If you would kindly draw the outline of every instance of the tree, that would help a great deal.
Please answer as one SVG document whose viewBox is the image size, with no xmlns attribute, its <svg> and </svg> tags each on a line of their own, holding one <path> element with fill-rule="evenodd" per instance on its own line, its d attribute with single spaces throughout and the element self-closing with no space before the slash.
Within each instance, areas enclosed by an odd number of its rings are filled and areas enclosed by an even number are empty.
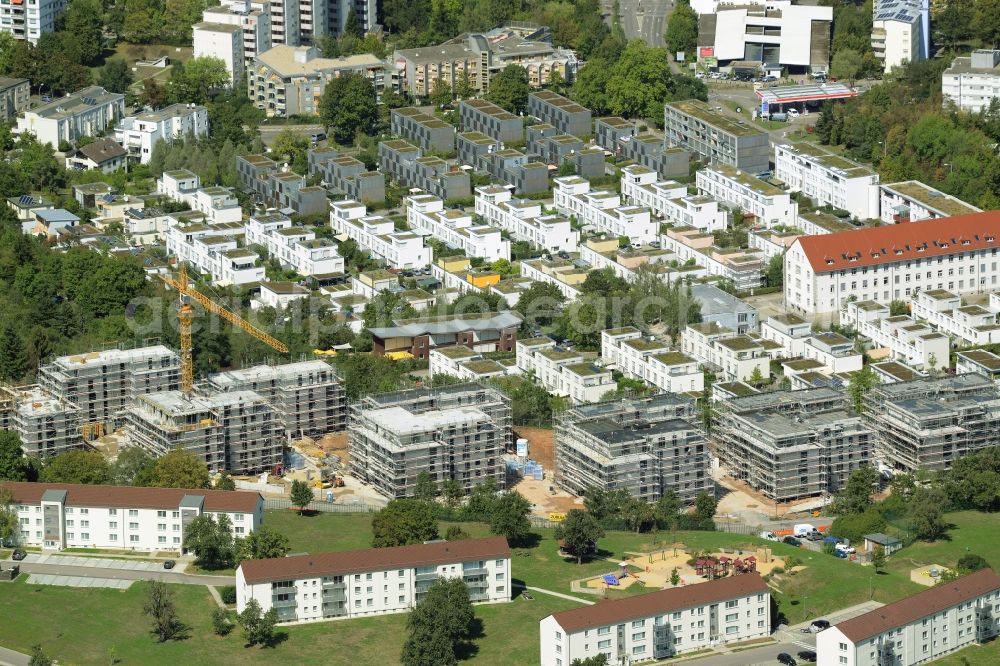
<svg viewBox="0 0 1000 666">
<path fill-rule="evenodd" d="M 7 430 L 0 430 L 0 480 L 19 481 L 27 481 L 28 468 L 24 457 L 20 438 L 15 432 Z"/>
<path fill-rule="evenodd" d="M 438 529 L 431 505 L 426 502 L 410 499 L 396 499 L 389 502 L 383 509 L 376 513 L 372 522 L 373 538 L 372 547 L 379 548 L 417 544 L 438 538 Z"/>
<path fill-rule="evenodd" d="M 434 501 L 438 493 L 438 487 L 436 482 L 427 471 L 421 471 L 417 476 L 414 491 L 414 497 L 419 500 L 428 501 Z"/>
<path fill-rule="evenodd" d="M 272 644 L 274 638 L 274 629 L 278 619 L 276 609 L 272 608 L 265 613 L 257 600 L 252 598 L 247 603 L 243 612 L 239 613 L 237 619 L 243 630 L 248 646 L 258 645 L 265 646 Z"/>
<path fill-rule="evenodd" d="M 906 301 L 896 299 L 891 301 L 889 305 L 890 312 L 890 316 L 908 315 L 910 311 L 909 307 Z"/>
<path fill-rule="evenodd" d="M 624 520 L 627 527 L 633 530 L 637 533 L 648 530 L 651 526 L 655 525 L 656 519 L 656 511 L 655 506 L 639 499 L 630 496 L 623 506 L 621 511 L 621 515 Z"/>
<path fill-rule="evenodd" d="M 351 6 L 346 17 L 343 30 L 343 34 L 355 37 L 361 39 L 364 35 L 364 31 L 354 6 Z"/>
<path fill-rule="evenodd" d="M 879 573 L 884 569 L 886 561 L 886 556 L 884 548 L 882 545 L 876 545 L 872 555 L 872 563 L 876 572 Z"/>
<path fill-rule="evenodd" d="M 411 612 L 407 620 L 409 634 L 402 651 L 401 661 L 404 666 L 425 666 L 456 663 L 456 649 L 462 641 L 470 636 L 474 625 L 475 615 L 469 595 L 469 589 L 462 579 L 449 577 L 439 579 L 429 588 L 423 600 Z"/>
<path fill-rule="evenodd" d="M 668 21 L 664 37 L 666 45 L 672 55 L 678 52 L 684 52 L 687 60 L 694 57 L 698 36 L 698 16 L 688 3 L 683 1 L 677 3 Z"/>
<path fill-rule="evenodd" d="M 21 337 L 12 323 L 8 323 L 0 331 L 0 380 L 17 380 L 23 377 L 28 369 L 28 360 Z"/>
<path fill-rule="evenodd" d="M 78 62 L 82 64 L 89 64 L 94 62 L 101 54 L 103 50 L 103 8 L 100 0 L 75 0 L 67 5 L 63 18 L 63 34 L 71 37 L 79 58 Z"/>
<path fill-rule="evenodd" d="M 843 489 L 836 495 L 832 510 L 839 515 L 857 513 L 862 513 L 872 506 L 872 496 L 875 491 L 879 476 L 876 468 L 869 465 L 862 465 L 851 472 Z"/>
<path fill-rule="evenodd" d="M 146 451 L 138 447 L 133 446 L 119 451 L 112 468 L 112 481 L 115 485 L 132 486 L 149 486 L 153 484 L 154 467 L 156 463 Z"/>
<path fill-rule="evenodd" d="M 441 108 L 446 106 L 452 102 L 453 96 L 450 85 L 442 77 L 435 80 L 431 93 L 428 100 L 436 107 Z"/>
<path fill-rule="evenodd" d="M 538 328 L 551 325 L 558 315 L 562 305 L 565 301 L 565 297 L 556 285 L 545 282 L 532 282 L 528 288 L 521 293 L 514 308 L 524 319 L 525 325 Z"/>
<path fill-rule="evenodd" d="M 143 609 L 143 613 L 151 617 L 153 621 L 153 633 L 157 635 L 159 641 L 164 642 L 175 636 L 180 629 L 180 625 L 173 599 L 173 594 L 166 584 L 160 581 L 151 580 L 146 582 L 146 599 Z"/>
<path fill-rule="evenodd" d="M 460 73 L 455 88 L 455 94 L 458 99 L 466 99 L 474 96 L 477 92 L 472 85 L 470 77 L 467 70 L 463 69 Z"/>
<path fill-rule="evenodd" d="M 854 411 L 859 414 L 863 414 L 865 410 L 864 400 L 868 393 L 878 382 L 877 378 L 871 367 L 866 365 L 862 370 L 855 372 L 851 377 L 848 384 L 847 393 Z"/>
<path fill-rule="evenodd" d="M 327 85 L 319 104 L 319 114 L 321 122 L 327 127 L 329 133 L 337 143 L 348 145 L 352 144 L 358 132 L 370 133 L 379 117 L 374 87 L 366 77 L 357 73 L 347 73 L 332 79 Z"/>
<path fill-rule="evenodd" d="M 523 542 L 530 532 L 531 527 L 528 517 L 532 504 L 517 491 L 507 491 L 497 501 L 490 522 L 490 529 L 492 534 L 505 536 L 511 544 L 518 544 Z"/>
<path fill-rule="evenodd" d="M 655 509 L 657 521 L 662 525 L 672 529 L 676 528 L 681 506 L 680 502 L 676 494 L 673 490 L 667 490 L 657 501 Z"/>
<path fill-rule="evenodd" d="M 290 550 L 289 537 L 265 525 L 257 528 L 246 537 L 236 542 L 236 563 L 246 560 L 267 559 L 284 557 Z"/>
<path fill-rule="evenodd" d="M 445 500 L 445 504 L 451 509 L 455 509 L 459 506 L 464 495 L 464 490 L 462 485 L 457 479 L 445 479 L 441 486 L 442 494 Z"/>
<path fill-rule="evenodd" d="M 28 666 L 53 666 L 54 662 L 51 658 L 48 657 L 39 644 L 33 645 L 31 657 L 28 663 Z"/>
<path fill-rule="evenodd" d="M 607 653 L 602 653 L 583 659 L 578 658 L 573 660 L 569 666 L 608 666 L 608 660 Z"/>
<path fill-rule="evenodd" d="M 675 587 L 679 584 L 680 580 L 680 576 L 679 575 L 678 570 L 675 566 L 671 571 L 670 581 L 671 585 Z"/>
<path fill-rule="evenodd" d="M 754 366 L 753 370 L 749 376 L 745 380 L 752 386 L 758 386 L 764 382 L 764 377 L 761 371 L 759 366 Z"/>
<path fill-rule="evenodd" d="M 219 514 L 217 519 L 208 514 L 202 514 L 193 519 L 185 529 L 183 544 L 185 549 L 195 553 L 198 565 L 205 569 L 220 569 L 227 568 L 233 565 L 235 557 L 235 544 L 231 529 L 230 520 L 226 514 Z"/>
<path fill-rule="evenodd" d="M 210 477 L 207 467 L 200 457 L 192 452 L 183 449 L 177 448 L 157 460 L 154 466 L 152 476 L 153 486 L 157 487 L 201 489 L 209 486 Z"/>
<path fill-rule="evenodd" d="M 232 631 L 232 624 L 227 610 L 223 608 L 216 608 L 212 614 L 212 621 L 214 633 L 220 636 L 226 636 Z"/>
<path fill-rule="evenodd" d="M 589 513 L 572 508 L 566 515 L 565 519 L 556 530 L 556 536 L 561 540 L 563 549 L 577 558 L 577 563 L 582 564 L 583 558 L 591 553 L 596 546 L 597 540 L 604 536 L 604 531 L 596 519 Z"/>
<path fill-rule="evenodd" d="M 528 94 L 530 93 L 530 87 L 526 70 L 518 65 L 512 64 L 507 66 L 491 79 L 489 90 L 486 95 L 487 99 L 508 111 L 515 114 L 521 114 L 526 111 Z"/>
<path fill-rule="evenodd" d="M 452 525 L 447 528 L 444 539 L 447 541 L 455 541 L 464 540 L 469 538 L 469 534 L 463 530 L 459 525 Z"/>
<path fill-rule="evenodd" d="M 215 481 L 214 488 L 218 490 L 235 491 L 236 489 L 236 482 L 228 472 L 222 472 L 217 480 Z"/>
<path fill-rule="evenodd" d="M 976 34 L 988 49 L 1000 46 L 1000 0 L 975 0 L 974 21 L 971 25 L 975 27 Z"/>
<path fill-rule="evenodd" d="M 908 505 L 908 519 L 913 528 L 917 538 L 929 541 L 934 541 L 943 536 L 948 528 L 943 519 L 944 510 L 947 505 L 947 496 L 941 488 L 932 486 L 933 487 L 917 487 Z"/>
<path fill-rule="evenodd" d="M 989 567 L 989 563 L 982 557 L 977 554 L 967 553 L 960 558 L 957 563 L 957 568 L 960 574 L 963 575 L 977 571 Z"/>
<path fill-rule="evenodd" d="M 72 450 L 53 456 L 47 460 L 41 474 L 41 480 L 48 483 L 70 483 L 100 485 L 109 484 L 113 478 L 111 466 L 107 463 L 102 454 L 96 451 L 78 450 Z"/>
<path fill-rule="evenodd" d="M 783 285 L 784 271 L 784 255 L 780 254 L 772 257 L 769 261 L 766 269 L 765 276 L 768 287 L 780 287 Z"/>
<path fill-rule="evenodd" d="M 97 84 L 111 92 L 122 93 L 127 92 L 133 81 L 133 77 L 127 62 L 122 58 L 112 58 L 107 61 L 105 65 L 101 70 Z"/>
<path fill-rule="evenodd" d="M 487 480 L 473 487 L 469 496 L 466 508 L 468 515 L 476 520 L 488 521 L 494 510 L 496 505 L 498 488 L 495 480 L 490 476 Z"/>
<path fill-rule="evenodd" d="M 231 85 L 232 81 L 224 63 L 221 59 L 211 56 L 198 56 L 185 61 L 182 68 L 176 63 L 172 65 L 173 69 L 169 85 L 169 92 L 174 102 L 204 104 L 209 100 L 211 93 L 221 90 Z"/>
<path fill-rule="evenodd" d="M 291 487 L 290 497 L 293 506 L 298 507 L 300 516 L 303 512 L 314 499 L 314 493 L 309 484 L 304 481 L 298 480 L 294 480 Z"/>
<path fill-rule="evenodd" d="M 860 543 L 865 535 L 884 531 L 887 525 L 886 521 L 875 507 L 871 507 L 861 513 L 844 514 L 837 517 L 833 522 L 830 529 L 831 535 L 846 539 L 852 543 Z"/>
<path fill-rule="evenodd" d="M 833 57 L 831 62 L 830 71 L 831 75 L 841 79 L 849 80 L 853 83 L 861 68 L 862 64 L 862 56 L 857 50 L 846 48 L 838 51 Z"/>
<path fill-rule="evenodd" d="M 695 517 L 701 521 L 712 521 L 716 511 L 718 503 L 714 495 L 706 491 L 702 491 L 696 496 L 694 513 Z"/>
<path fill-rule="evenodd" d="M 943 474 L 943 486 L 952 504 L 958 508 L 970 509 L 989 512 L 1000 511 L 1000 447 L 992 446 L 968 454 L 959 458 L 953 462 L 951 469 Z M 2 461 L 4 456 L 0 455 L 0 475 L 3 468 Z"/>
<path fill-rule="evenodd" d="M 630 497 L 628 491 L 624 489 L 618 489 L 610 491 L 592 485 L 584 491 L 584 507 L 589 514 L 593 515 L 596 520 L 601 521 L 620 513 L 623 507 Z"/>
</svg>

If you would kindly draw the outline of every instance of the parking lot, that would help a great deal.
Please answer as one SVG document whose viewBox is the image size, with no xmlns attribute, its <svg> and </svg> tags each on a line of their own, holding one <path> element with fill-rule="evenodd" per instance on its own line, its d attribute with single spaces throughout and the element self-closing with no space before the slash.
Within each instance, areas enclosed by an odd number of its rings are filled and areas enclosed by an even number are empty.
<svg viewBox="0 0 1000 666">
<path fill-rule="evenodd" d="M 136 581 L 118 579 L 89 577 L 67 576 L 48 574 L 32 574 L 28 576 L 27 584 L 77 587 L 82 588 L 90 588 L 127 589 Z"/>
<path fill-rule="evenodd" d="M 39 564 L 44 564 L 60 566 L 85 567 L 132 571 L 154 571 L 158 572 L 163 570 L 163 564 L 159 562 L 151 562 L 136 560 L 61 555 L 29 553 L 24 559 L 24 563 Z"/>
</svg>

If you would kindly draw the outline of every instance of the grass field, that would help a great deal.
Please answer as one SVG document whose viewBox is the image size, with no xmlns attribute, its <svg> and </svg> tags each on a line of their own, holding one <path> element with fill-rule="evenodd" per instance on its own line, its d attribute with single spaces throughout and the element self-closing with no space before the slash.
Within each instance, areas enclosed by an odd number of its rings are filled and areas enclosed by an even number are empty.
<svg viewBox="0 0 1000 666">
<path fill-rule="evenodd" d="M 960 558 L 968 552 L 982 556 L 992 567 L 1000 569 L 1000 539 L 997 535 L 1000 531 L 1000 514 L 987 514 L 968 511 L 948 513 L 945 518 L 953 525 L 945 539 L 931 543 L 917 542 L 888 558 L 888 569 L 907 576 L 912 568 L 932 564 L 937 564 L 948 567 L 954 566 Z"/>
</svg>

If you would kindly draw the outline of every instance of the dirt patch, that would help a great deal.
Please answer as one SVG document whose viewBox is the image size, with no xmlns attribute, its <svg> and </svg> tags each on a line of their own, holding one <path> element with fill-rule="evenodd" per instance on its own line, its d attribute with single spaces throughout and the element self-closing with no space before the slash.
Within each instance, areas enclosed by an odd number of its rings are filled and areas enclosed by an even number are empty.
<svg viewBox="0 0 1000 666">
<path fill-rule="evenodd" d="M 342 464 L 346 466 L 349 461 L 348 444 L 347 432 L 340 432 L 327 434 L 316 442 L 316 446 L 326 455 L 332 455 L 340 458 Z"/>
<path fill-rule="evenodd" d="M 542 480 L 523 478 L 513 487 L 533 504 L 532 514 L 547 518 L 551 512 L 564 513 L 573 508 L 582 509 L 582 500 L 562 491 L 552 494 L 549 489 L 552 484 L 547 471 L 547 478 Z"/>
<path fill-rule="evenodd" d="M 516 426 L 513 430 L 514 439 L 523 438 L 528 440 L 528 457 L 540 463 L 548 475 L 554 471 L 554 452 L 553 437 L 554 433 L 553 429 L 522 426 Z"/>
</svg>

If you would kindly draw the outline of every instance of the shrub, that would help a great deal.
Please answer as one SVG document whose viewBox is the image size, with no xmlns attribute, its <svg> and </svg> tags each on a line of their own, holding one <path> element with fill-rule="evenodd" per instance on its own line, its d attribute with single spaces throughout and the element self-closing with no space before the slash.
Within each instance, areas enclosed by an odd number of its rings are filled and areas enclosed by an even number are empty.
<svg viewBox="0 0 1000 666">
<path fill-rule="evenodd" d="M 231 605 L 236 603 L 237 599 L 237 594 L 235 586 L 224 586 L 219 588 L 220 597 L 221 597 L 224 603 Z"/>
<path fill-rule="evenodd" d="M 782 567 L 775 567 L 771 572 L 772 575 L 779 575 L 784 573 L 785 569 Z"/>
</svg>

